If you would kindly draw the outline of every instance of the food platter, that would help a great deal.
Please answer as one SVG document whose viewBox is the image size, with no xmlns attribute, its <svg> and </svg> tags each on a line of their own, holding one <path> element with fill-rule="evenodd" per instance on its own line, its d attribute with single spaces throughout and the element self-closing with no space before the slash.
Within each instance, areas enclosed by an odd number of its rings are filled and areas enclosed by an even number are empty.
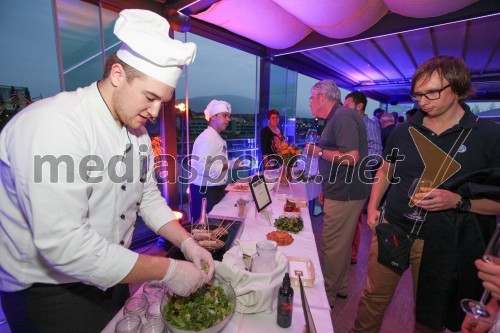
<svg viewBox="0 0 500 333">
<path fill-rule="evenodd" d="M 238 183 L 232 183 L 228 184 L 225 190 L 227 191 L 242 192 L 250 192 L 250 187 L 248 183 L 242 183 L 236 182 Z"/>
<path fill-rule="evenodd" d="M 270 232 L 265 237 L 269 240 L 275 241 L 279 246 L 283 246 L 290 245 L 294 240 L 291 234 L 287 232 L 281 230 L 278 230 Z"/>
<path fill-rule="evenodd" d="M 282 216 L 278 217 L 280 218 L 275 219 L 274 225 L 277 229 L 285 231 L 296 234 L 303 230 L 304 226 L 301 216 L 296 217 Z"/>
<path fill-rule="evenodd" d="M 300 207 L 294 202 L 292 202 L 287 199 L 283 209 L 283 214 L 281 215 L 288 217 L 300 217 L 301 215 Z"/>
<path fill-rule="evenodd" d="M 210 249 L 208 250 L 214 259 L 215 260 L 222 261 L 223 256 L 227 250 L 228 250 L 234 245 L 234 241 L 239 238 L 244 228 L 242 220 L 240 219 L 221 217 L 220 218 L 210 217 L 208 220 L 209 224 L 218 227 L 222 227 L 228 231 L 227 239 L 226 241 L 224 237 L 220 239 L 225 240 L 225 246 L 219 249 Z M 168 251 L 167 252 L 167 257 L 180 260 L 187 260 L 179 247 L 175 246 L 166 240 L 159 246 Z M 183 223 L 182 225 L 190 234 L 191 223 Z"/>
<path fill-rule="evenodd" d="M 185 225 L 184 227 L 192 236 L 199 245 L 206 249 L 210 251 L 216 251 L 224 247 L 228 239 L 228 231 L 224 228 L 213 224 L 203 225 L 198 224 L 193 226 L 191 230 L 191 225 Z"/>
<path fill-rule="evenodd" d="M 160 304 L 163 322 L 166 324 L 169 332 L 178 333 L 216 333 L 222 331 L 229 322 L 234 314 L 236 306 L 236 296 L 234 290 L 230 284 L 223 280 L 216 277 L 211 285 L 206 285 L 199 289 L 188 297 L 182 297 L 173 294 L 172 290 L 167 290 Z"/>
<path fill-rule="evenodd" d="M 225 191 L 240 192 L 250 192 L 250 187 L 248 183 L 241 183 L 237 182 L 235 183 L 231 183 L 226 186 Z M 273 183 L 267 183 L 266 181 L 266 185 L 268 189 L 268 191 L 271 191 L 274 187 L 275 184 Z"/>
</svg>

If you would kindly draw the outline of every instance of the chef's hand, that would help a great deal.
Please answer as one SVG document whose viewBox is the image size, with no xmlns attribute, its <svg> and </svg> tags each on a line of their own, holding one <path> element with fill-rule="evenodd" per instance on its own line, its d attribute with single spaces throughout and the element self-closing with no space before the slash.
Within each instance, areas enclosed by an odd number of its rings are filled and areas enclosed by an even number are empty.
<svg viewBox="0 0 500 333">
<path fill-rule="evenodd" d="M 206 272 L 207 282 L 211 280 L 213 276 L 215 268 L 214 261 L 211 254 L 205 249 L 200 246 L 194 239 L 190 237 L 183 241 L 181 245 L 181 250 L 185 257 L 195 265 L 198 269 L 202 270 L 202 264 L 208 265 L 208 269 Z"/>
<path fill-rule="evenodd" d="M 166 274 L 162 280 L 163 283 L 176 294 L 184 297 L 188 296 L 205 284 L 206 280 L 206 274 L 191 263 L 190 262 L 170 259 L 170 264 Z"/>
</svg>

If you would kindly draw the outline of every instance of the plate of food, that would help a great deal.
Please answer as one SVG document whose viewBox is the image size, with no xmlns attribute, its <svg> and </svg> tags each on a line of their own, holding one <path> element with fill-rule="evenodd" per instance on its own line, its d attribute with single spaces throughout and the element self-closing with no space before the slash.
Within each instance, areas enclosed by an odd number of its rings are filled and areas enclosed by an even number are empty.
<svg viewBox="0 0 500 333">
<path fill-rule="evenodd" d="M 300 208 L 296 203 L 292 202 L 287 199 L 283 209 L 284 212 L 283 215 L 289 217 L 300 217 Z"/>
<path fill-rule="evenodd" d="M 228 239 L 228 231 L 222 227 L 210 224 L 206 225 L 198 224 L 199 225 L 194 225 L 192 229 L 190 225 L 183 226 L 201 246 L 209 251 L 215 251 L 220 249 L 225 246 Z"/>
<path fill-rule="evenodd" d="M 244 192 L 248 192 L 250 191 L 250 187 L 248 183 L 242 183 L 238 182 L 236 183 L 232 183 L 228 184 L 225 190 L 227 191 Z"/>
<path fill-rule="evenodd" d="M 278 230 L 270 232 L 266 235 L 266 239 L 274 241 L 280 246 L 284 246 L 288 245 L 292 243 L 294 239 L 293 239 L 292 235 L 287 232 L 281 230 Z"/>
<path fill-rule="evenodd" d="M 281 230 L 289 232 L 296 234 L 303 230 L 304 226 L 302 218 L 299 215 L 298 217 L 280 216 L 279 218 L 275 220 L 274 225 L 278 230 Z"/>
<path fill-rule="evenodd" d="M 213 285 L 206 285 L 199 289 L 194 293 L 187 297 L 182 297 L 174 294 L 168 289 L 161 302 L 160 308 L 162 313 L 162 317 L 169 331 L 176 333 L 213 333 L 220 332 L 227 325 L 234 313 L 236 302 L 236 296 L 234 291 L 230 284 L 219 278 L 215 278 Z"/>
</svg>

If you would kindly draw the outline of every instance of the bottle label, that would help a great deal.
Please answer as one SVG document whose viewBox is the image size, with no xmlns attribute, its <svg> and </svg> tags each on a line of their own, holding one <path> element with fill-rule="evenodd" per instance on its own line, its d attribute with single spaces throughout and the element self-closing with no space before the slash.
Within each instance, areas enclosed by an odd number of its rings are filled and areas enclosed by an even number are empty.
<svg viewBox="0 0 500 333">
<path fill-rule="evenodd" d="M 292 304 L 284 303 L 283 303 L 281 307 L 281 315 L 286 316 L 290 315 L 289 314 L 292 310 L 293 306 Z"/>
</svg>

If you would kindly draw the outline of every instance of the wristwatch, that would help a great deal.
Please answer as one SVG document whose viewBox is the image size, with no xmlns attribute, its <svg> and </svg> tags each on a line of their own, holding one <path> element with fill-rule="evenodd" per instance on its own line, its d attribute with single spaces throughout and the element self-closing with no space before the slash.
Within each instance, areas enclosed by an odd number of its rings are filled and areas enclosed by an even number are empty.
<svg viewBox="0 0 500 333">
<path fill-rule="evenodd" d="M 460 201 L 457 202 L 456 207 L 456 211 L 464 213 L 469 212 L 469 211 L 471 207 L 471 203 L 469 199 L 461 197 Z"/>
<path fill-rule="evenodd" d="M 318 158 L 321 158 L 323 155 L 323 149 L 322 147 L 318 153 Z"/>
</svg>

